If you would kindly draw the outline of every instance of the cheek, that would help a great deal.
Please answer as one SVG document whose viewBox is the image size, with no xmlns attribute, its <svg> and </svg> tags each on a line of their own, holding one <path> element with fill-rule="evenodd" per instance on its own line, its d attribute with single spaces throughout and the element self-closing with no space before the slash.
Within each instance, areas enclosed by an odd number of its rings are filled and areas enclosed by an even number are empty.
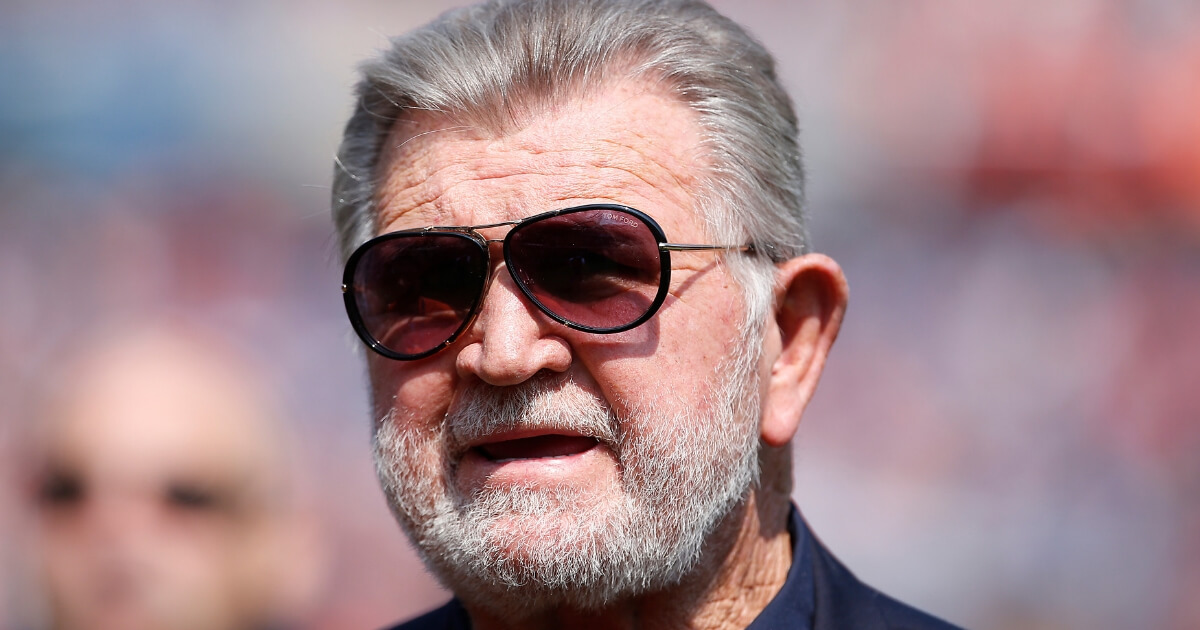
<svg viewBox="0 0 1200 630">
<path fill-rule="evenodd" d="M 407 418 L 432 426 L 440 422 L 450 404 L 455 380 L 452 364 L 446 364 L 453 359 L 447 352 L 445 357 L 440 356 L 433 360 L 410 362 L 393 361 L 383 357 L 373 356 L 368 358 L 368 367 L 371 384 L 374 422 L 378 422 L 394 407 Z"/>
<path fill-rule="evenodd" d="M 731 355 L 740 339 L 740 303 L 734 302 L 732 308 L 697 310 L 679 302 L 662 311 L 648 324 L 655 324 L 656 329 L 652 344 L 638 343 L 634 345 L 649 345 L 652 351 L 631 353 L 619 337 L 626 334 L 638 334 L 641 328 L 617 335 L 598 348 L 596 359 L 590 362 L 589 368 L 608 401 L 619 414 L 631 409 L 654 410 L 666 414 L 705 410 L 711 398 L 711 388 L 723 362 Z M 725 297 L 725 304 L 729 305 L 730 299 Z"/>
</svg>

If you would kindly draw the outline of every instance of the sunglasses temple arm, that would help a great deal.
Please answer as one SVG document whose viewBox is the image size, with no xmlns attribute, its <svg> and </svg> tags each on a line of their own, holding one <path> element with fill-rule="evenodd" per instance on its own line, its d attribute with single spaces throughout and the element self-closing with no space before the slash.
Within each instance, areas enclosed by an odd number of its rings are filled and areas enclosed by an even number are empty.
<svg viewBox="0 0 1200 630">
<path fill-rule="evenodd" d="M 717 250 L 727 250 L 751 252 L 756 251 L 755 245 L 751 244 L 739 246 L 709 245 L 703 244 L 658 243 L 659 250 L 668 251 L 694 251 Z"/>
</svg>

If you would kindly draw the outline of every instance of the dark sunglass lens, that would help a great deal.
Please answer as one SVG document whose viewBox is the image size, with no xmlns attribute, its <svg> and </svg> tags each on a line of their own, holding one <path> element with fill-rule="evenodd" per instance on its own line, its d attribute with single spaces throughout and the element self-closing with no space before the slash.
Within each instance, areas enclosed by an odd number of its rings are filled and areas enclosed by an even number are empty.
<svg viewBox="0 0 1200 630">
<path fill-rule="evenodd" d="M 353 275 L 355 304 L 366 331 L 386 349 L 402 355 L 420 355 L 434 349 L 460 331 L 479 299 L 486 279 L 486 259 L 484 250 L 474 241 L 464 236 L 452 234 L 424 234 L 414 233 L 378 241 L 359 258 Z"/>
<path fill-rule="evenodd" d="M 657 239 L 649 227 L 633 214 L 611 209 L 590 209 L 559 215 L 525 224 L 515 229 L 508 238 L 508 261 L 511 271 L 528 292 L 548 310 L 573 323 L 595 329 L 620 328 L 638 320 L 649 310 L 658 292 L 661 268 Z"/>
</svg>

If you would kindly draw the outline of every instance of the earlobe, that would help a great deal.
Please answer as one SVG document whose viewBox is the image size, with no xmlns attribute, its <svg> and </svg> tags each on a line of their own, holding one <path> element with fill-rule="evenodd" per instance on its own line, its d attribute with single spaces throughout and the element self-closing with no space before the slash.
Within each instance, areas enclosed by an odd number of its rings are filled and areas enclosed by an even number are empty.
<svg viewBox="0 0 1200 630">
<path fill-rule="evenodd" d="M 848 300 L 848 286 L 841 268 L 830 258 L 822 254 L 807 254 L 782 263 L 778 266 L 774 320 L 767 328 L 768 339 L 763 347 L 778 351 L 770 352 L 774 357 L 764 392 L 761 437 L 767 445 L 777 447 L 787 445 L 798 428 L 801 416 L 814 392 L 830 349 L 839 331 Z"/>
</svg>

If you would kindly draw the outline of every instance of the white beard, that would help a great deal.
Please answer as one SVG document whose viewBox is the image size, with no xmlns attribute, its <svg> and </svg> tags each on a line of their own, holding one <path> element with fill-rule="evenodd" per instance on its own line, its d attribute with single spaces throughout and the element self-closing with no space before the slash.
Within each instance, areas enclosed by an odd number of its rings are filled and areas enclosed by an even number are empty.
<svg viewBox="0 0 1200 630">
<path fill-rule="evenodd" d="M 465 392 L 438 431 L 414 431 L 401 410 L 392 409 L 378 424 L 373 444 L 377 470 L 392 509 L 432 571 L 461 598 L 499 614 L 529 613 L 560 605 L 595 610 L 614 600 L 660 590 L 679 583 L 698 564 L 705 541 L 747 495 L 757 480 L 759 404 L 757 358 L 738 353 L 710 378 L 719 384 L 694 405 L 708 413 L 689 411 L 666 414 L 648 406 L 631 410 L 625 419 L 617 419 L 603 403 L 568 379 L 540 378 L 512 387 L 475 386 Z M 571 430 L 597 439 L 615 454 L 621 482 L 608 493 L 566 486 L 484 489 L 466 497 L 454 487 L 454 466 L 463 444 L 476 437 L 511 428 L 534 428 Z"/>
</svg>

